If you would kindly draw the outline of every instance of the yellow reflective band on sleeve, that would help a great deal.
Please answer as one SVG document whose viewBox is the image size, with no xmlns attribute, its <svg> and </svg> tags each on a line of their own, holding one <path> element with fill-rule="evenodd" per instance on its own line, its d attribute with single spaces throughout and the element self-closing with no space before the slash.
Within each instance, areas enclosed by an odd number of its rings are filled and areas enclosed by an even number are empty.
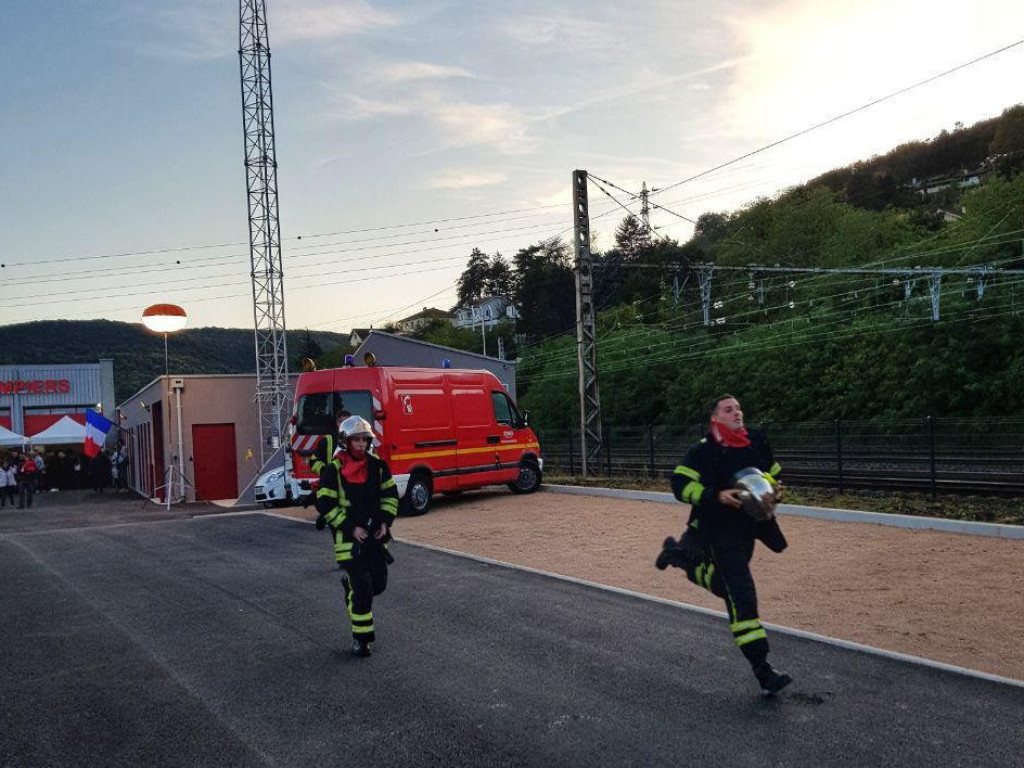
<svg viewBox="0 0 1024 768">
<path fill-rule="evenodd" d="M 735 638 L 735 642 L 738 647 L 741 647 L 751 642 L 762 639 L 768 638 L 764 629 L 758 629 Z"/>
<path fill-rule="evenodd" d="M 674 474 L 684 475 L 694 481 L 700 481 L 700 475 L 701 474 L 692 469 L 683 465 L 680 465 L 675 469 Z"/>
<path fill-rule="evenodd" d="M 336 490 L 323 487 L 319 487 L 317 493 L 317 498 L 333 498 L 337 499 L 339 495 L 338 491 Z"/>
<path fill-rule="evenodd" d="M 381 490 L 386 490 L 393 487 L 396 487 L 396 482 L 392 477 L 381 483 Z"/>
<path fill-rule="evenodd" d="M 704 578 L 704 573 L 706 565 L 702 563 L 696 567 L 695 571 L 696 583 L 700 586 L 705 587 Z"/>
<path fill-rule="evenodd" d="M 705 577 L 704 586 L 709 590 L 711 590 L 711 584 L 712 580 L 715 570 L 715 565 L 712 563 L 708 563 L 705 573 Z"/>
<path fill-rule="evenodd" d="M 681 495 L 682 501 L 692 504 L 698 503 L 705 489 L 705 487 L 700 482 L 692 481 L 683 488 Z"/>
<path fill-rule="evenodd" d="M 771 467 L 768 473 L 774 478 L 778 476 L 781 472 L 782 468 L 780 464 L 776 462 Z"/>
<path fill-rule="evenodd" d="M 741 631 L 761 628 L 760 620 L 756 619 L 746 620 L 737 622 L 730 624 L 730 631 L 734 633 Z"/>
<path fill-rule="evenodd" d="M 393 510 L 397 511 L 398 507 L 398 500 L 393 498 L 383 498 L 380 503 L 381 509 L 388 510 Z"/>
<path fill-rule="evenodd" d="M 346 514 L 339 508 L 336 507 L 324 515 L 327 522 L 334 527 L 339 527 L 346 520 Z"/>
</svg>

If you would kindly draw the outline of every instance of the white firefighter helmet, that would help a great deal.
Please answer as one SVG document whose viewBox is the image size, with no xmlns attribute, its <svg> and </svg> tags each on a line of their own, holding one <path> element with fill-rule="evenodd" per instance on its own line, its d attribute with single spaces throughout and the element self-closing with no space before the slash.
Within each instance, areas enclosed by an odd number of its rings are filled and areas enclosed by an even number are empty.
<svg viewBox="0 0 1024 768">
<path fill-rule="evenodd" d="M 373 437 L 372 427 L 366 420 L 358 416 L 350 416 L 343 421 L 339 427 L 339 435 L 342 442 L 347 441 L 348 438 L 359 436 L 365 436 L 372 441 Z"/>
</svg>

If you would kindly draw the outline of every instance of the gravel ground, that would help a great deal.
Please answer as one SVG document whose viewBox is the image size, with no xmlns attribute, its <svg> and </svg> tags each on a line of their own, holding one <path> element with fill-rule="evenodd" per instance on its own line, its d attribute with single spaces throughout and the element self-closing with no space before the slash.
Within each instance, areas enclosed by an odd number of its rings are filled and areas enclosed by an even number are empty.
<svg viewBox="0 0 1024 768">
<path fill-rule="evenodd" d="M 765 621 L 1017 679 L 1024 679 L 1024 644 L 1019 643 L 1020 619 L 1024 612 L 1024 542 L 865 524 L 844 523 L 787 517 L 782 523 L 791 547 L 779 556 L 758 545 L 753 563 L 762 616 Z M 665 536 L 680 534 L 688 507 L 540 493 L 525 497 L 488 490 L 437 500 L 429 515 L 398 520 L 396 537 L 720 610 L 721 601 L 686 581 L 680 570 L 657 571 L 652 564 Z M 313 517 L 309 511 L 295 510 L 292 515 Z M 723 625 L 723 645 L 729 641 Z"/>
</svg>

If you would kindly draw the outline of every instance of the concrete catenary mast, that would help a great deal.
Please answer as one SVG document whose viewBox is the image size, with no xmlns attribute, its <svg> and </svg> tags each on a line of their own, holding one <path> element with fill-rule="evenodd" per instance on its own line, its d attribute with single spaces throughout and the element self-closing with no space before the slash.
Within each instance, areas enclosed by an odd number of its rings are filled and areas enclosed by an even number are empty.
<svg viewBox="0 0 1024 768">
<path fill-rule="evenodd" d="M 270 50 L 267 32 L 266 3 L 262 0 L 240 0 L 240 43 L 239 47 L 243 118 L 245 161 L 247 180 L 251 271 L 254 305 L 257 401 L 259 413 L 261 466 L 281 444 L 288 406 L 288 371 L 277 184 L 277 169 L 271 84 Z"/>
<path fill-rule="evenodd" d="M 588 194 L 588 173 L 584 170 L 574 170 L 573 176 L 574 234 L 574 267 L 576 286 L 578 372 L 579 385 L 582 470 L 584 475 L 597 473 L 603 445 L 596 354 L 596 315 L 593 303 L 593 267 L 591 251 Z"/>
</svg>

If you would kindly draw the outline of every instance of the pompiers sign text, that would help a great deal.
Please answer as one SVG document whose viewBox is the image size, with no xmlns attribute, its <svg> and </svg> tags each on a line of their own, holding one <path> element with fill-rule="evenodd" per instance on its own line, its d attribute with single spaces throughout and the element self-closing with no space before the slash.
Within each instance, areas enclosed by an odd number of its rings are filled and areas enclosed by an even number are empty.
<svg viewBox="0 0 1024 768">
<path fill-rule="evenodd" d="M 65 394 L 70 392 L 70 381 L 66 379 L 45 379 L 47 380 L 11 381 L 0 381 L 0 395 L 35 394 Z"/>
</svg>

